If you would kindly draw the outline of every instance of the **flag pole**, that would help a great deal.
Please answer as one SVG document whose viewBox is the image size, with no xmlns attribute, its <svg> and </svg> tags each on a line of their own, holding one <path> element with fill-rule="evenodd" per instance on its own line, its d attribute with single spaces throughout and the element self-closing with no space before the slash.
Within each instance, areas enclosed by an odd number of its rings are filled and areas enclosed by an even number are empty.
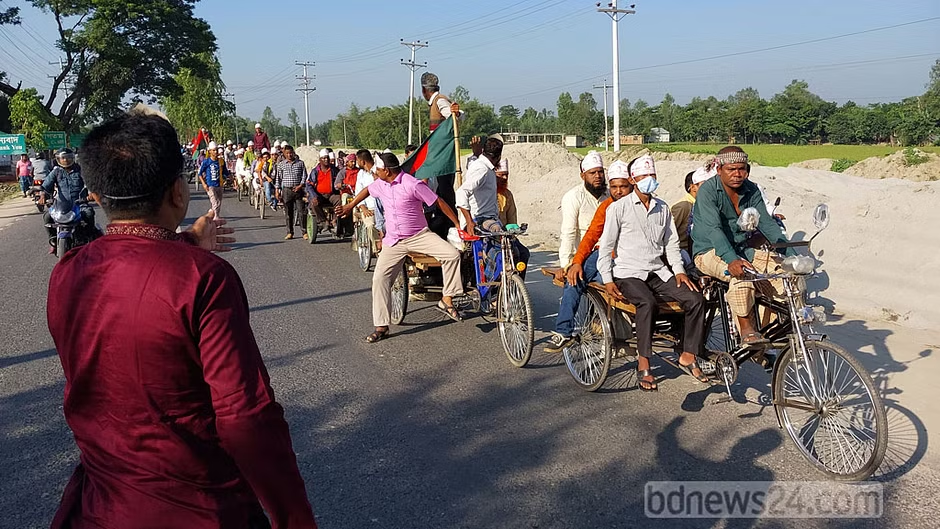
<svg viewBox="0 0 940 529">
<path fill-rule="evenodd" d="M 462 185 L 462 175 L 460 155 L 460 148 L 458 126 L 458 114 L 452 114 L 454 135 L 455 157 L 456 173 L 455 171 L 457 187 Z"/>
</svg>

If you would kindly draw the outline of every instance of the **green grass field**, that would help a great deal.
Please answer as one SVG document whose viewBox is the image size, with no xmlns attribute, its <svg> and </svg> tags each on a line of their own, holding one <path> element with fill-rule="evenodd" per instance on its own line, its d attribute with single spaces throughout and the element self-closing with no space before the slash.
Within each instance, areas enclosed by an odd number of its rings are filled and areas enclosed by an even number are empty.
<svg viewBox="0 0 940 529">
<path fill-rule="evenodd" d="M 754 144 L 756 145 L 740 145 L 756 163 L 767 166 L 786 166 L 790 164 L 807 160 L 823 158 L 852 160 L 856 162 L 871 157 L 888 155 L 903 149 L 899 147 L 868 145 L 794 145 Z M 634 149 L 647 148 L 655 152 L 684 152 L 713 154 L 726 144 L 664 143 L 662 144 L 651 144 L 622 146 L 626 149 Z M 920 147 L 924 151 L 940 154 L 940 146 Z M 570 149 L 582 156 L 592 149 L 586 148 Z"/>
</svg>

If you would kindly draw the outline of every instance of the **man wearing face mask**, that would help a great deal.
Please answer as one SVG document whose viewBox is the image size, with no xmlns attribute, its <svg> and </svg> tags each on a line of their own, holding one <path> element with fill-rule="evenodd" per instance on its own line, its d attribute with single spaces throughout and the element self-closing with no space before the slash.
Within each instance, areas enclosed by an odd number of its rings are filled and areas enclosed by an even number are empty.
<svg viewBox="0 0 940 529">
<path fill-rule="evenodd" d="M 64 256 L 51 274 L 48 295 L 48 323 L 66 378 L 63 412 L 80 451 L 80 461 L 66 488 L 51 527 L 114 527 L 259 528 L 316 527 L 281 406 L 277 403 L 250 324 L 248 301 L 238 273 L 227 261 L 211 253 L 234 241 L 212 212 L 198 219 L 190 232 L 175 232 L 187 214 L 190 197 L 174 127 L 164 118 L 146 110 L 115 117 L 92 130 L 84 141 L 82 155 L 88 189 L 110 219 L 106 235 Z M 90 292 L 95 297 L 93 310 L 74 310 L 86 302 Z"/>
<path fill-rule="evenodd" d="M 628 167 L 630 183 L 634 185 L 634 192 L 611 205 L 607 210 L 604 230 L 600 240 L 597 266 L 608 294 L 614 299 L 629 302 L 636 307 L 635 327 L 638 358 L 637 374 L 640 388 L 645 391 L 657 390 L 657 386 L 650 370 L 654 318 L 659 300 L 678 302 L 684 312 L 684 333 L 679 364 L 688 369 L 701 382 L 709 381 L 697 364 L 697 354 L 702 350 L 704 337 L 704 299 L 686 274 L 679 251 L 678 238 L 670 210 L 666 202 L 652 195 L 659 187 L 653 157 L 646 155 L 631 161 Z"/>
<path fill-rule="evenodd" d="M 602 158 L 600 154 L 595 151 L 590 151 L 581 162 L 580 166 L 581 174 L 581 181 L 564 195 L 561 202 L 562 225 L 560 230 L 559 255 L 559 265 L 566 270 L 570 265 L 578 247 L 581 239 L 588 228 L 598 206 L 607 196 L 607 189 Z"/>
</svg>

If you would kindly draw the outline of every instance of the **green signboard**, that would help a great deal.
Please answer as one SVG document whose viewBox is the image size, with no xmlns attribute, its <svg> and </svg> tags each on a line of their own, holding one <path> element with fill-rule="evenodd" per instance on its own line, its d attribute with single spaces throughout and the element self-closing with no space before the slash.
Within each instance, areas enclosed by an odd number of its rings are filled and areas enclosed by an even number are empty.
<svg viewBox="0 0 940 529">
<path fill-rule="evenodd" d="M 78 133 L 72 133 L 68 135 L 69 146 L 74 149 L 80 147 L 84 141 L 86 134 Z"/>
<path fill-rule="evenodd" d="M 8 134 L 2 134 L 0 137 L 0 155 L 15 155 L 27 153 L 25 135 L 20 134 L 16 135 Z"/>
<path fill-rule="evenodd" d="M 67 145 L 66 137 L 66 133 L 62 131 L 48 131 L 42 134 L 48 149 L 53 150 L 65 149 Z"/>
</svg>

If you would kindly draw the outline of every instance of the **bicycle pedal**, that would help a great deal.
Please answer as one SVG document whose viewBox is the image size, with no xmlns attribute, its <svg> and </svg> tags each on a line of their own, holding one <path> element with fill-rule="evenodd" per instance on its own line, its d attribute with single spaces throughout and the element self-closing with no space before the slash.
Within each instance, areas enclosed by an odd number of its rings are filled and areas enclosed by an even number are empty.
<svg viewBox="0 0 940 529">
<path fill-rule="evenodd" d="M 711 375 L 716 373 L 717 368 L 715 363 L 711 361 L 707 360 L 703 360 L 699 359 L 699 366 L 702 370 L 705 375 Z"/>
</svg>

